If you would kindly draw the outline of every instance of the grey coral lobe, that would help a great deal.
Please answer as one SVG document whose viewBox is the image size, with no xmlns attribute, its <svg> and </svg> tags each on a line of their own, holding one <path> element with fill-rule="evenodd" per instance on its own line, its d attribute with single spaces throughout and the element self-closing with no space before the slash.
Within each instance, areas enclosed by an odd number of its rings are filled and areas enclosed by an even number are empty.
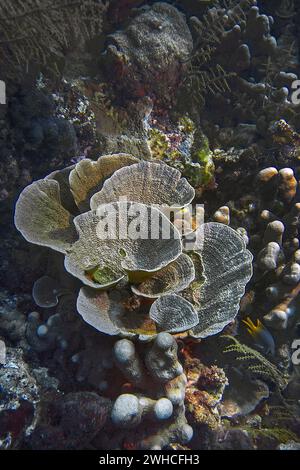
<svg viewBox="0 0 300 470">
<path fill-rule="evenodd" d="M 200 227 L 197 241 L 203 266 L 204 273 L 206 280 L 200 287 L 199 297 L 200 299 L 199 304 L 195 306 L 199 319 L 199 323 L 190 333 L 197 338 L 203 338 L 218 333 L 235 318 L 238 312 L 240 300 L 245 291 L 245 287 L 252 275 L 252 255 L 246 248 L 245 243 L 241 236 L 234 230 L 226 225 L 212 222 L 213 223 L 207 223 Z"/>
</svg>

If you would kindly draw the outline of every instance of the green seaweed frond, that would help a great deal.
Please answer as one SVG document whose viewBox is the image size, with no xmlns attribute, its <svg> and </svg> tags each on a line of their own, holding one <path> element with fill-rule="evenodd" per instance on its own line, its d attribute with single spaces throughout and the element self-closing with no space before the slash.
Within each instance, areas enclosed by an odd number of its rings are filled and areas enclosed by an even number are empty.
<svg viewBox="0 0 300 470">
<path fill-rule="evenodd" d="M 280 390 L 282 390 L 287 386 L 287 381 L 285 377 L 279 370 L 275 365 L 268 360 L 261 354 L 257 351 L 244 344 L 240 343 L 235 337 L 227 335 L 223 335 L 222 338 L 226 338 L 232 343 L 225 347 L 223 351 L 225 353 L 235 353 L 235 361 L 240 361 L 247 362 L 247 369 L 254 375 L 261 378 L 271 382 Z"/>
</svg>

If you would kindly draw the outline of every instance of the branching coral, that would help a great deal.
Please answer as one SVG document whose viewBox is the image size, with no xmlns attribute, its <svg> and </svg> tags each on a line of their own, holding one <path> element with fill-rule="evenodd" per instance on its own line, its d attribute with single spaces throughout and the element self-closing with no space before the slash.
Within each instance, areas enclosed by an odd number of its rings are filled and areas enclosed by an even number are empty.
<svg viewBox="0 0 300 470">
<path fill-rule="evenodd" d="M 196 38 L 193 52 L 191 58 L 190 69 L 185 79 L 185 83 L 193 97 L 202 105 L 205 103 L 205 95 L 209 93 L 214 94 L 222 94 L 229 90 L 229 81 L 235 74 L 235 70 L 230 71 L 224 70 L 223 64 L 219 63 L 210 67 L 206 71 L 205 66 L 210 63 L 220 48 L 226 48 L 226 43 L 230 42 L 230 39 L 237 39 L 240 32 L 240 24 L 245 23 L 249 9 L 256 3 L 250 0 L 243 1 L 234 1 L 224 2 L 224 8 L 222 2 L 215 2 L 215 5 L 210 8 L 200 21 L 197 17 L 191 17 L 190 22 Z M 249 59 L 249 50 L 245 44 L 239 46 L 235 62 L 238 68 L 240 63 L 245 65 Z"/>
<path fill-rule="evenodd" d="M 199 114 L 199 103 L 201 107 L 201 117 L 204 131 L 211 141 L 215 142 L 215 147 L 231 148 L 232 146 L 246 148 L 255 143 L 255 135 L 264 136 L 270 133 L 270 129 L 275 120 L 282 118 L 289 120 L 298 126 L 299 106 L 293 103 L 291 97 L 293 81 L 297 79 L 297 52 L 295 46 L 296 39 L 291 25 L 284 29 L 279 37 L 273 36 L 274 18 L 261 11 L 261 6 L 254 0 L 215 2 L 212 6 L 208 6 L 204 15 L 189 18 L 194 38 L 194 53 L 190 57 L 189 71 L 186 75 L 182 89 L 183 101 L 191 99 L 190 106 L 194 114 Z M 236 123 L 240 123 L 241 127 L 236 133 Z"/>
<path fill-rule="evenodd" d="M 199 69 L 196 67 L 191 68 L 191 69 L 184 81 L 183 84 L 187 86 L 190 94 L 194 93 L 194 97 L 197 103 L 202 107 L 205 102 L 205 95 L 210 93 L 211 94 L 223 94 L 227 91 L 230 91 L 228 80 L 235 75 L 228 73 L 224 70 L 222 66 L 218 64 L 215 70 L 214 69 L 207 71 Z"/>
<path fill-rule="evenodd" d="M 300 271 L 299 264 L 299 242 L 298 225 L 299 221 L 298 182 L 292 168 L 282 168 L 278 171 L 276 167 L 268 167 L 260 171 L 257 177 L 258 186 L 262 198 L 267 209 L 260 212 L 260 219 L 262 224 L 263 246 L 257 253 L 256 261 L 257 271 L 256 277 L 267 276 L 269 281 L 265 291 L 266 300 L 264 310 L 268 309 L 264 316 L 264 322 L 273 329 L 278 331 L 287 329 L 294 324 L 299 292 Z"/>
</svg>

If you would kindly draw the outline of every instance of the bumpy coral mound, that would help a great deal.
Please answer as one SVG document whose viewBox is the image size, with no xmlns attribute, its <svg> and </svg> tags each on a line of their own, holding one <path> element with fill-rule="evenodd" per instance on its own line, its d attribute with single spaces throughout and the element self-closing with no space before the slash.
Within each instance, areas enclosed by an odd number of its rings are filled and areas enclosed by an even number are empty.
<svg viewBox="0 0 300 470">
<path fill-rule="evenodd" d="M 192 225 L 183 232 L 174 225 L 182 211 L 194 198 L 194 190 L 179 171 L 162 163 L 139 161 L 130 155 L 119 154 L 100 157 L 96 162 L 86 159 L 81 161 L 75 166 L 53 173 L 46 178 L 33 183 L 22 192 L 16 205 L 15 224 L 27 240 L 35 244 L 47 246 L 63 254 L 65 269 L 83 284 L 77 298 L 77 309 L 84 320 L 98 330 L 110 335 L 139 335 L 141 339 L 165 331 L 173 333 L 187 332 L 196 337 L 205 337 L 219 332 L 235 318 L 246 285 L 252 274 L 252 257 L 240 235 L 228 226 L 218 223 L 201 224 L 195 231 Z M 35 282 L 34 297 L 37 303 L 44 307 L 56 305 L 60 290 L 55 281 L 47 282 L 47 277 Z"/>
<path fill-rule="evenodd" d="M 187 65 L 187 60 L 192 51 L 193 45 L 192 37 L 184 15 L 173 6 L 163 2 L 158 2 L 151 6 L 143 6 L 124 30 L 119 30 L 108 37 L 108 46 L 105 55 L 109 68 L 113 67 L 113 71 L 122 69 L 122 81 L 120 85 L 125 93 L 130 93 L 134 96 L 140 96 L 144 94 L 153 92 L 164 99 L 169 96 L 171 89 L 177 86 Z M 119 72 L 111 78 L 119 76 Z"/>
</svg>

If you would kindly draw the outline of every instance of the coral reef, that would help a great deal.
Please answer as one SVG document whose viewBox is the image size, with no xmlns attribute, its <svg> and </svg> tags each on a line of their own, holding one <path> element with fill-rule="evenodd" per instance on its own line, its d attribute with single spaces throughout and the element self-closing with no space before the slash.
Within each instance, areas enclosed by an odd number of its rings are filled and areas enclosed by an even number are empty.
<svg viewBox="0 0 300 470">
<path fill-rule="evenodd" d="M 300 440 L 299 377 L 300 208 L 299 191 L 300 126 L 299 113 L 299 1 L 232 0 L 159 2 L 85 0 L 81 2 L 29 0 L 26 4 L 0 2 L 1 78 L 6 81 L 6 104 L 0 104 L 0 260 L 0 449 L 64 450 L 69 449 L 114 450 L 298 449 Z"/>
<path fill-rule="evenodd" d="M 1 176 L 0 191 L 1 201 L 15 197 L 16 191 L 31 181 L 34 177 L 43 175 L 47 171 L 66 164 L 77 155 L 78 142 L 74 126 L 69 120 L 54 115 L 55 109 L 55 102 L 50 94 L 37 89 L 31 90 L 25 87 L 20 87 L 11 94 L 5 113 L 1 120 L 1 157 L 0 172 Z M 65 148 L 69 149 L 65 154 Z M 64 157 L 60 156 L 64 153 Z"/>
<path fill-rule="evenodd" d="M 192 96 L 197 103 L 202 103 L 202 119 L 204 130 L 210 139 L 223 148 L 238 147 L 247 148 L 262 136 L 266 136 L 271 131 L 272 125 L 278 119 L 289 119 L 298 126 L 299 106 L 291 102 L 291 83 L 297 79 L 296 51 L 292 27 L 285 25 L 278 38 L 273 37 L 271 31 L 275 17 L 261 13 L 256 1 L 246 1 L 229 2 L 223 6 L 221 1 L 209 8 L 202 18 L 191 16 L 190 21 L 194 37 L 194 51 L 192 55 L 190 70 L 185 81 L 184 97 Z M 205 106 L 206 95 L 210 106 Z M 234 131 L 234 126 L 238 126 L 238 132 Z"/>
<path fill-rule="evenodd" d="M 95 393 L 91 392 L 72 392 L 60 398 L 54 403 L 47 403 L 47 409 L 43 411 L 47 414 L 47 418 L 42 418 L 31 434 L 28 440 L 29 447 L 32 449 L 72 449 L 85 448 L 90 443 L 106 424 L 111 406 L 110 400 L 99 396 Z"/>
<path fill-rule="evenodd" d="M 31 370 L 26 363 L 23 358 L 22 350 L 15 348 L 7 348 L 6 357 L 0 368 L 0 389 L 1 393 L 0 414 L 0 449 L 12 449 L 17 448 L 24 439 L 26 435 L 31 433 L 35 426 L 39 413 L 39 402 L 41 394 L 50 389 L 56 390 L 58 384 L 56 379 L 47 377 L 47 370 L 41 368 Z M 42 377 L 43 380 L 39 383 L 36 376 Z"/>
</svg>

